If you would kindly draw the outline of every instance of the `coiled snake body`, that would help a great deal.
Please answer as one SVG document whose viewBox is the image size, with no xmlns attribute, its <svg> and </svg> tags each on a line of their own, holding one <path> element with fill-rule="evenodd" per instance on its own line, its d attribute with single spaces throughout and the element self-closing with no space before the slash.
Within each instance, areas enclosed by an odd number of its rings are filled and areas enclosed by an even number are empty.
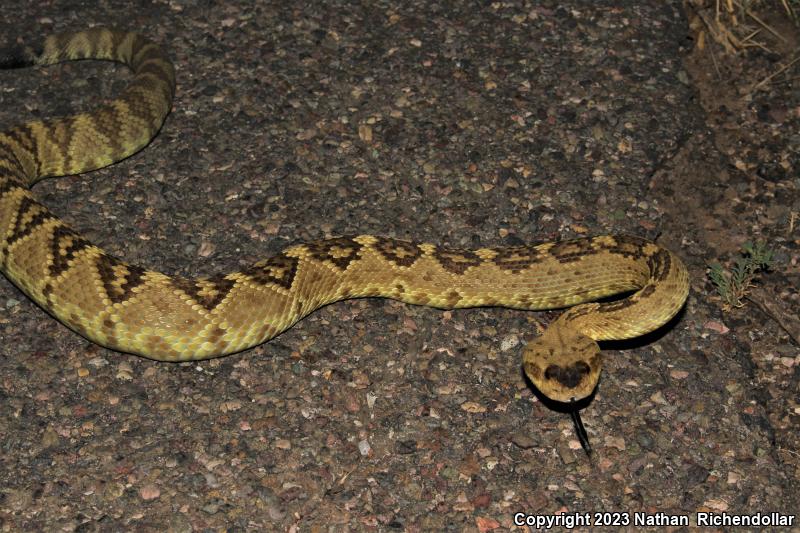
<svg viewBox="0 0 800 533">
<path fill-rule="evenodd" d="M 127 64 L 135 72 L 132 82 L 119 97 L 90 112 L 54 120 L 29 122 L 0 133 L 0 270 L 28 296 L 68 327 L 102 346 L 159 360 L 181 361 L 213 357 L 243 350 L 271 339 L 320 306 L 343 299 L 374 296 L 443 308 L 501 306 L 522 309 L 569 308 L 538 338 L 526 346 L 523 367 L 536 386 L 549 397 L 563 402 L 583 398 L 592 392 L 601 370 L 597 340 L 632 338 L 660 327 L 676 314 L 688 296 L 688 273 L 675 254 L 649 241 L 634 237 L 606 236 L 528 246 L 458 250 L 369 235 L 337 238 L 292 246 L 241 271 L 196 279 L 174 277 L 126 263 L 104 252 L 71 229 L 35 199 L 29 187 L 44 177 L 80 173 L 109 165 L 142 149 L 158 131 L 169 111 L 174 91 L 174 68 L 160 47 L 135 34 L 96 28 L 89 31 L 51 36 L 35 47 L 20 46 L 0 52 L 0 67 L 9 68 L 87 58 L 111 60 Z M 635 292 L 623 300 L 600 303 L 585 303 L 630 290 Z"/>
</svg>

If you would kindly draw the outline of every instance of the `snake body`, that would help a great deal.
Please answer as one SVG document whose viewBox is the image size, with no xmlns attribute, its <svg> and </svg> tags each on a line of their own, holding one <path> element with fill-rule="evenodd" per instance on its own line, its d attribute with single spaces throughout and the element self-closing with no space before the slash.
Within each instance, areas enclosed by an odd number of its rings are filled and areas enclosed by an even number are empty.
<svg viewBox="0 0 800 533">
<path fill-rule="evenodd" d="M 527 345 L 522 366 L 536 386 L 553 399 L 567 401 L 584 397 L 593 390 L 601 366 L 596 340 L 630 338 L 649 332 L 670 320 L 683 305 L 688 293 L 688 274 L 679 257 L 648 240 L 625 236 L 604 236 L 527 246 L 459 250 L 371 235 L 341 237 L 294 245 L 241 271 L 194 279 L 173 277 L 114 258 L 68 227 L 35 198 L 30 187 L 44 177 L 79 173 L 107 166 L 140 150 L 156 135 L 170 109 L 175 86 L 173 65 L 159 46 L 136 34 L 106 29 L 50 36 L 35 46 L 18 46 L 0 51 L 0 67 L 11 68 L 88 58 L 118 61 L 131 67 L 135 77 L 119 97 L 89 112 L 47 121 L 32 121 L 0 133 L 0 271 L 22 291 L 66 326 L 102 346 L 159 360 L 182 361 L 207 358 L 244 350 L 273 338 L 316 309 L 332 302 L 357 297 L 387 297 L 409 303 L 444 308 L 496 306 L 533 310 L 569 307 L 540 337 Z M 622 300 L 599 303 L 589 301 L 635 290 Z"/>
</svg>

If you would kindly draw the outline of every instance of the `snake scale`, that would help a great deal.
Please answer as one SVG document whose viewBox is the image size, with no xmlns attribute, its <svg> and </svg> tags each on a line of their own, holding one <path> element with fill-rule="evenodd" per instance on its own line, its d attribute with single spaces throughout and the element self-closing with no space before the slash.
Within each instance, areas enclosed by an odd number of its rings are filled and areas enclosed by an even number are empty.
<svg viewBox="0 0 800 533">
<path fill-rule="evenodd" d="M 44 121 L 31 121 L 0 133 L 0 269 L 11 282 L 66 326 L 103 347 L 165 361 L 184 361 L 218 356 L 247 349 L 271 339 L 319 307 L 348 298 L 381 297 L 441 308 L 496 306 L 532 310 L 570 307 L 537 338 L 525 347 L 522 368 L 540 391 L 556 401 L 574 401 L 590 395 L 598 380 L 601 363 L 597 341 L 638 337 L 667 323 L 685 303 L 689 285 L 687 269 L 676 255 L 652 242 L 631 236 L 604 236 L 524 246 L 462 250 L 369 235 L 334 238 L 296 245 L 238 272 L 193 279 L 175 277 L 127 263 L 101 250 L 61 221 L 33 196 L 30 187 L 42 178 L 80 173 L 110 165 L 139 151 L 157 134 L 171 107 L 175 84 L 173 65 L 159 46 L 136 34 L 108 29 L 91 30 L 50 36 L 31 46 L 17 44 L 0 51 L 0 68 L 13 68 L 90 58 L 120 62 L 129 66 L 135 75 L 122 94 L 90 112 Z M 621 300 L 598 302 L 594 301 L 625 292 L 632 293 Z"/>
</svg>

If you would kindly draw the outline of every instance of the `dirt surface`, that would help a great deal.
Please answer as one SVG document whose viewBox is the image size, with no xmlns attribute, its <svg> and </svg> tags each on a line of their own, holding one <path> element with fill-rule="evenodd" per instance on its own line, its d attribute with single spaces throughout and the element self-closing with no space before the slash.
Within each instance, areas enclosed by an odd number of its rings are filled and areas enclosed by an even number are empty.
<svg viewBox="0 0 800 533">
<path fill-rule="evenodd" d="M 693 283 L 686 310 L 671 327 L 642 341 L 607 350 L 603 378 L 594 400 L 582 413 L 596 453 L 590 461 L 579 448 L 569 417 L 544 407 L 519 371 L 522 346 L 558 314 L 479 309 L 446 312 L 376 299 L 343 302 L 318 311 L 275 340 L 239 355 L 200 363 L 166 364 L 108 351 L 67 330 L 0 276 L 0 531 L 501 531 L 515 528 L 515 512 L 544 517 L 563 512 L 620 520 L 671 515 L 697 522 L 698 512 L 798 515 L 800 496 L 800 350 L 787 331 L 800 305 L 800 160 L 800 96 L 797 64 L 754 90 L 798 53 L 790 44 L 728 57 L 710 43 L 699 51 L 682 4 L 663 0 L 536 2 L 313 2 L 309 4 L 186 1 L 93 4 L 88 2 L 26 3 L 0 12 L 2 35 L 9 41 L 100 24 L 136 29 L 165 45 L 177 65 L 178 85 L 174 109 L 158 137 L 141 153 L 104 171 L 42 182 L 36 194 L 62 218 L 112 254 L 174 274 L 195 275 L 236 269 L 299 241 L 344 234 L 373 233 L 463 247 L 514 244 L 584 235 L 625 232 L 656 239 L 685 258 Z M 6 127 L 33 117 L 71 113 L 118 93 L 130 77 L 124 68 L 96 61 L 0 73 L 0 123 Z M 756 302 L 726 313 L 705 274 L 708 261 L 730 261 L 745 241 L 764 239 L 775 252 L 775 268 L 760 278 Z"/>
</svg>

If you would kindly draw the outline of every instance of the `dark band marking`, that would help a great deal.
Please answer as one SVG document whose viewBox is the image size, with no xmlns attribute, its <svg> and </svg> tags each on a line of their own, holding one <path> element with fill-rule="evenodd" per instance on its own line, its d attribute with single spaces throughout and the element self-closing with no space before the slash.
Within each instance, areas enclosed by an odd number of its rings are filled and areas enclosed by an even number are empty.
<svg viewBox="0 0 800 533">
<path fill-rule="evenodd" d="M 82 324 L 80 317 L 76 313 L 71 313 L 68 319 L 64 321 L 68 326 L 77 332 L 81 335 L 85 337 L 90 337 L 87 330 Z"/>
<path fill-rule="evenodd" d="M 112 303 L 121 303 L 126 301 L 133 296 L 133 289 L 144 283 L 143 276 L 146 271 L 144 268 L 134 265 L 129 265 L 111 256 L 104 253 L 95 258 L 95 265 L 106 294 Z"/>
<path fill-rule="evenodd" d="M 226 331 L 218 326 L 215 326 L 208 334 L 207 338 L 209 343 L 222 347 L 227 343 L 221 339 L 225 335 Z"/>
<path fill-rule="evenodd" d="M 447 307 L 454 307 L 462 300 L 462 296 L 456 291 L 454 290 L 445 295 L 446 300 L 445 300 Z"/>
<path fill-rule="evenodd" d="M 340 237 L 307 244 L 306 247 L 313 258 L 319 261 L 325 262 L 329 262 L 342 271 L 346 270 L 351 263 L 359 258 L 362 245 L 351 238 L 347 237 Z"/>
<path fill-rule="evenodd" d="M 47 282 L 42 289 L 42 296 L 46 301 L 48 307 L 52 307 L 53 303 L 51 299 L 52 294 L 54 289 L 52 284 L 49 282 Z"/>
<path fill-rule="evenodd" d="M 103 331 L 106 338 L 106 342 L 110 345 L 117 345 L 118 341 L 117 337 L 115 333 L 116 329 L 116 324 L 110 317 L 106 317 L 103 321 L 101 326 Z"/>
<path fill-rule="evenodd" d="M 376 237 L 375 249 L 387 260 L 401 267 L 409 267 L 415 263 L 417 259 L 423 255 L 422 251 L 413 243 L 405 241 L 397 240 L 381 237 Z"/>
<path fill-rule="evenodd" d="M 622 235 L 613 237 L 613 244 L 609 244 L 603 241 L 596 239 L 590 240 L 596 245 L 597 249 L 606 251 L 636 260 L 642 259 L 645 255 L 643 248 L 646 243 L 646 241 L 636 237 Z"/>
<path fill-rule="evenodd" d="M 6 194 L 13 191 L 23 188 L 22 184 L 14 178 L 8 175 L 0 176 L 0 197 L 2 197 Z"/>
<path fill-rule="evenodd" d="M 8 137 L 0 140 L 0 160 L 2 160 L 3 166 L 3 174 L 2 178 L 7 179 L 12 179 L 18 182 L 18 178 L 14 177 L 15 174 L 24 174 L 24 170 L 17 159 L 17 155 L 15 151 L 15 143 L 11 144 L 13 140 L 9 132 L 5 133 Z"/>
<path fill-rule="evenodd" d="M 481 258 L 474 253 L 468 250 L 456 250 L 440 249 L 438 248 L 434 250 L 433 255 L 443 268 L 449 272 L 462 275 L 471 267 L 479 266 L 482 262 Z"/>
<path fill-rule="evenodd" d="M 53 229 L 51 237 L 51 252 L 52 262 L 49 266 L 49 273 L 51 277 L 57 277 L 70 268 L 71 264 L 78 252 L 90 247 L 91 243 L 64 225 L 58 225 Z"/>
<path fill-rule="evenodd" d="M 541 262 L 545 256 L 533 247 L 527 246 L 514 246 L 516 247 L 498 248 L 492 249 L 496 254 L 492 262 L 502 269 L 517 274 L 527 269 L 532 265 Z"/>
<path fill-rule="evenodd" d="M 55 216 L 45 207 L 26 195 L 20 203 L 17 212 L 15 223 L 10 235 L 7 239 L 7 248 L 15 242 L 29 235 L 35 230 L 49 220 L 55 219 Z M 25 221 L 26 217 L 29 220 Z"/>
<path fill-rule="evenodd" d="M 9 140 L 18 148 L 27 151 L 28 159 L 36 165 L 35 171 L 38 176 L 41 164 L 36 154 L 37 140 L 28 124 L 24 124 L 15 127 L 9 131 L 5 132 Z M 12 145 L 13 160 L 21 164 L 17 153 Z"/>
<path fill-rule="evenodd" d="M 242 273 L 247 276 L 256 283 L 263 286 L 273 284 L 290 291 L 296 275 L 299 262 L 297 258 L 280 254 L 265 260 L 261 261 L 244 270 Z"/>
<path fill-rule="evenodd" d="M 84 128 L 91 131 L 91 137 L 98 146 L 102 145 L 102 154 L 98 151 L 75 155 L 70 161 L 76 160 L 84 160 L 88 157 L 94 159 L 98 157 L 110 157 L 115 158 L 115 154 L 120 154 L 126 152 L 121 143 L 120 131 L 125 131 L 125 122 L 130 120 L 130 117 L 119 117 L 117 107 L 113 105 L 106 105 L 99 111 L 89 116 L 81 117 L 85 124 Z M 66 127 L 73 132 L 79 130 L 74 121 L 77 117 L 73 117 L 73 122 Z M 85 135 L 90 132 L 85 131 Z"/>
<path fill-rule="evenodd" d="M 572 262 L 579 261 L 588 255 L 595 253 L 595 248 L 593 248 L 591 239 L 579 239 L 556 242 L 548 251 L 558 262 L 563 264 Z"/>
<path fill-rule="evenodd" d="M 229 293 L 235 284 L 235 280 L 228 279 L 223 275 L 218 275 L 210 278 L 190 279 L 177 277 L 172 279 L 172 284 L 206 309 L 210 311 L 217 307 L 225 298 Z"/>
<path fill-rule="evenodd" d="M 671 262 L 671 257 L 669 252 L 661 248 L 661 250 L 647 258 L 647 262 L 650 272 L 652 280 L 658 282 L 664 281 L 668 277 L 672 267 Z"/>
</svg>

